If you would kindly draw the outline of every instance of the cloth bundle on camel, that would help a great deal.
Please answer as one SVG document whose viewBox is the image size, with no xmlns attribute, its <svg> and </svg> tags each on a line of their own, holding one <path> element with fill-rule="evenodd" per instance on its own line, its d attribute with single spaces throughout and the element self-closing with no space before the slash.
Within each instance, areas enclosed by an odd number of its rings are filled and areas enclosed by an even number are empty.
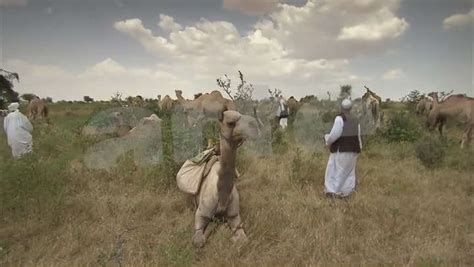
<svg viewBox="0 0 474 267">
<path fill-rule="evenodd" d="M 209 173 L 214 164 L 219 161 L 219 155 L 218 144 L 214 148 L 208 149 L 185 161 L 185 162 L 180 169 L 177 174 L 176 179 L 178 188 L 183 192 L 190 194 L 195 195 L 199 193 L 199 189 L 203 180 Z M 237 169 L 236 170 L 237 177 L 241 176 L 240 175 Z"/>
<path fill-rule="evenodd" d="M 211 148 L 200 153 L 194 157 L 187 160 L 180 169 L 176 176 L 177 186 L 181 191 L 189 194 L 196 195 L 199 191 L 200 186 L 203 179 L 207 175 L 214 164 L 218 160 L 215 148 Z"/>
</svg>

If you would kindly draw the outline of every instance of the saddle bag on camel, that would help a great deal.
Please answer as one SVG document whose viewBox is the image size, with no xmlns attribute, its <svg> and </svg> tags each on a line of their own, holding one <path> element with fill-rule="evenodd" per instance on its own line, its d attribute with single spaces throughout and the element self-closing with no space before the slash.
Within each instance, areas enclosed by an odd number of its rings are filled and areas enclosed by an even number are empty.
<svg viewBox="0 0 474 267">
<path fill-rule="evenodd" d="M 216 154 L 215 149 L 214 148 L 203 151 L 199 154 L 193 158 L 186 160 L 185 162 L 178 172 L 176 178 L 178 188 L 182 191 L 186 193 L 194 195 L 198 194 L 203 178 L 207 176 L 213 164 L 218 161 Z"/>
</svg>

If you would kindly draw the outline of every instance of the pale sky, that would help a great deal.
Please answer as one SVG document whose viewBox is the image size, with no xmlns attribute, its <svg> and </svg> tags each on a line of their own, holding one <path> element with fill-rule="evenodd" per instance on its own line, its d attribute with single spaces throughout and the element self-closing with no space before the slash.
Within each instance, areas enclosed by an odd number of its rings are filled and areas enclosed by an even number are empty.
<svg viewBox="0 0 474 267">
<path fill-rule="evenodd" d="M 286 95 L 300 97 L 310 94 L 325 98 L 327 90 L 337 94 L 340 85 L 349 84 L 353 85 L 353 97 L 361 96 L 365 84 L 384 98 L 398 99 L 415 89 L 425 92 L 446 90 L 473 95 L 473 36 L 474 12 L 472 0 L 292 0 L 164 0 L 0 0 L 0 67 L 20 74 L 20 83 L 15 83 L 15 89 L 21 93 L 34 93 L 42 97 L 50 96 L 54 99 L 81 99 L 85 95 L 98 99 L 109 99 L 114 92 L 119 91 L 126 95 L 141 95 L 146 98 L 169 94 L 174 96 L 174 89 L 183 89 L 185 97 L 192 98 L 194 93 L 217 89 L 215 79 L 229 73 L 233 78 L 240 69 L 248 81 L 256 86 L 255 95 L 260 98 L 268 95 L 267 88 L 279 88 Z"/>
</svg>

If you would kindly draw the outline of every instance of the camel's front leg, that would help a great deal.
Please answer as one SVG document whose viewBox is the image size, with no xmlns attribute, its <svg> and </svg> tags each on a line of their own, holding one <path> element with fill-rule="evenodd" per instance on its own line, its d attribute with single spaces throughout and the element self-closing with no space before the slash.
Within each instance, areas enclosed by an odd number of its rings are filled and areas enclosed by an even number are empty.
<svg viewBox="0 0 474 267">
<path fill-rule="evenodd" d="M 473 126 L 472 125 L 468 125 L 470 126 L 467 126 L 463 134 L 463 137 L 461 143 L 461 149 L 462 149 L 467 146 L 469 146 L 472 136 L 472 130 Z"/>
<path fill-rule="evenodd" d="M 205 230 L 210 221 L 210 218 L 206 216 L 205 215 L 199 207 L 198 208 L 195 214 L 195 233 L 193 237 L 193 245 L 200 248 L 204 246 L 206 241 L 205 232 Z"/>
<path fill-rule="evenodd" d="M 233 234 L 232 241 L 236 242 L 239 241 L 246 241 L 247 239 L 245 232 L 243 228 L 243 224 L 242 220 L 240 216 L 239 197 L 238 193 L 235 187 L 234 187 L 231 194 L 231 199 L 228 207 L 226 211 L 226 213 L 227 221 L 231 229 Z"/>
</svg>

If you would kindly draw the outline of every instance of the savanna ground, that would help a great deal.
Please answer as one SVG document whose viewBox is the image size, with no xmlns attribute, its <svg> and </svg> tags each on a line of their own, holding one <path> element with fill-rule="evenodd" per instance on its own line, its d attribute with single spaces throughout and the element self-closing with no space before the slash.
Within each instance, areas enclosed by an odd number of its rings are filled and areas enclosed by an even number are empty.
<svg viewBox="0 0 474 267">
<path fill-rule="evenodd" d="M 98 140 L 82 137 L 79 130 L 100 107 L 95 104 L 62 104 L 51 105 L 51 126 L 35 124 L 34 141 L 35 153 L 17 161 L 13 161 L 2 130 L 0 134 L 0 264 L 13 266 L 28 265 L 260 265 L 272 266 L 293 265 L 357 265 L 474 266 L 474 149 L 460 150 L 458 140 L 461 133 L 456 127 L 450 127 L 445 160 L 433 169 L 426 169 L 416 157 L 414 142 L 388 142 L 381 134 L 365 138 L 364 150 L 358 161 L 358 190 L 349 200 L 327 199 L 323 194 L 324 172 L 329 152 L 294 144 L 294 134 L 284 134 L 276 153 L 255 154 L 250 151 L 248 146 L 239 150 L 238 169 L 241 174 L 237 184 L 241 197 L 241 211 L 249 241 L 243 244 L 233 244 L 230 239 L 231 233 L 225 224 L 213 222 L 214 230 L 205 248 L 197 250 L 190 244 L 193 233 L 193 209 L 183 194 L 175 186 L 176 165 L 157 164 L 141 167 L 136 167 L 129 153 L 120 159 L 117 167 L 111 170 L 90 170 L 83 165 L 84 152 Z M 385 113 L 404 108 L 402 104 L 394 103 Z M 424 131 L 422 139 L 430 135 Z"/>
</svg>

